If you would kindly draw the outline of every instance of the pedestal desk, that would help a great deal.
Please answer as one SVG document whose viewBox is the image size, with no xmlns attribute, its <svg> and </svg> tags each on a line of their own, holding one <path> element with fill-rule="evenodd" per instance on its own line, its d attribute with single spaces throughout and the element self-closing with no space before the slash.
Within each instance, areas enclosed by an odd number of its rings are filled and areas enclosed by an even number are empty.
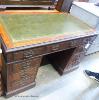
<svg viewBox="0 0 99 100">
<path fill-rule="evenodd" d="M 86 24 L 67 13 L 65 13 L 59 12 L 55 10 L 51 11 L 45 11 L 41 10 L 37 11 L 27 11 L 13 11 L 9 10 L 11 11 L 1 11 L 0 14 L 0 26 L 1 46 L 3 52 L 2 57 L 3 68 L 2 66 L 2 76 L 5 89 L 4 92 L 7 98 L 8 97 L 12 96 L 27 89 L 31 88 L 36 85 L 35 84 L 35 80 L 42 58 L 42 57 L 46 56 L 49 60 L 49 61 L 58 72 L 62 75 L 73 70 L 77 68 L 78 67 L 75 67 L 80 61 L 83 57 L 87 49 L 92 43 L 96 37 L 98 35 L 93 32 L 94 30 Z"/>
</svg>

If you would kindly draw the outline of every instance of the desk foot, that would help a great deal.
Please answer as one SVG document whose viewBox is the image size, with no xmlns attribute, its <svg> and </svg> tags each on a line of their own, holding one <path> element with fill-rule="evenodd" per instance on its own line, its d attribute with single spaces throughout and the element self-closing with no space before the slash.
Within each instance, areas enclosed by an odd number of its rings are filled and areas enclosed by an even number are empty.
<svg viewBox="0 0 99 100">
<path fill-rule="evenodd" d="M 32 83 L 28 85 L 15 90 L 10 92 L 6 92 L 5 95 L 6 98 L 8 98 L 22 92 L 29 89 L 33 88 L 36 84 L 34 81 L 33 83 Z"/>
<path fill-rule="evenodd" d="M 64 70 L 63 74 L 66 74 L 75 70 L 79 68 L 79 66 L 75 66 L 77 67 L 70 68 L 72 69 Z"/>
</svg>

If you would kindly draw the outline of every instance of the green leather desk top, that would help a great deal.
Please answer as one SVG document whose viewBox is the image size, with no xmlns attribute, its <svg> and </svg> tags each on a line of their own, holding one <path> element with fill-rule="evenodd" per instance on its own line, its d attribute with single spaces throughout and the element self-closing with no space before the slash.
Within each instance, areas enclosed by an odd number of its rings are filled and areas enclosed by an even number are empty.
<svg viewBox="0 0 99 100">
<path fill-rule="evenodd" d="M 90 31 L 91 28 L 87 25 L 79 20 L 68 14 L 60 13 L 55 13 L 57 14 L 52 13 L 50 14 L 0 14 L 0 22 L 13 45 L 16 43 L 19 43 L 25 41 L 29 41 L 35 39 L 33 40 L 37 39 L 42 41 L 41 39 L 45 38 L 54 37 L 60 35 L 72 36 L 72 35 L 76 36 L 84 34 L 86 32 Z"/>
</svg>

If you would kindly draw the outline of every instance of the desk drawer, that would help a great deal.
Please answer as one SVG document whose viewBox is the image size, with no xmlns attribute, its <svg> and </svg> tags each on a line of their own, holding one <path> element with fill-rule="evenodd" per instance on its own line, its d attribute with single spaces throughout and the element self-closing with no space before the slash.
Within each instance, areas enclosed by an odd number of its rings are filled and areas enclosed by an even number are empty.
<svg viewBox="0 0 99 100">
<path fill-rule="evenodd" d="M 9 62 L 17 61 L 26 59 L 31 58 L 35 56 L 41 55 L 45 53 L 46 46 L 45 48 L 45 46 L 41 46 L 43 47 L 40 47 L 28 49 L 23 50 L 15 52 L 9 53 L 6 55 L 4 54 L 6 61 Z"/>
<path fill-rule="evenodd" d="M 82 44 L 82 43 L 84 39 L 83 37 L 83 39 L 79 38 L 77 39 L 75 39 L 62 42 L 53 44 L 47 46 L 47 52 L 53 52 L 61 50 L 64 50 L 77 47 L 79 46 L 79 47 L 84 44 Z"/>
<path fill-rule="evenodd" d="M 11 75 L 11 73 L 15 73 L 22 72 L 24 69 L 24 71 L 28 69 L 28 68 L 32 68 L 31 69 L 39 66 L 41 61 L 42 57 L 37 58 L 39 57 L 37 57 L 35 58 L 29 59 L 18 62 L 6 64 L 6 65 L 8 69 L 8 75 Z"/>
<path fill-rule="evenodd" d="M 46 52 L 48 53 L 52 52 L 50 53 L 55 52 L 68 49 L 71 48 L 72 48 L 76 45 L 75 41 L 64 41 L 66 42 L 62 42 L 53 44 L 46 46 Z"/>
</svg>

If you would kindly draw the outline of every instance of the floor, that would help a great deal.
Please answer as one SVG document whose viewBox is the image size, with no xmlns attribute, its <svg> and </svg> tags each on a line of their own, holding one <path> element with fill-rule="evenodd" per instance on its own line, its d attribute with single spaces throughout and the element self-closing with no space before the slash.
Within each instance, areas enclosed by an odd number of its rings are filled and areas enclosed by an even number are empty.
<svg viewBox="0 0 99 100">
<path fill-rule="evenodd" d="M 37 83 L 36 87 L 19 94 L 8 99 L 6 100 L 99 100 L 99 83 L 91 79 L 90 79 L 84 75 L 83 70 L 86 69 L 94 71 L 99 72 L 99 53 L 94 53 L 96 54 L 89 55 L 85 57 L 79 65 L 79 68 L 76 70 L 68 74 L 61 76 L 56 72 L 50 64 L 40 67 L 37 77 L 36 81 Z M 3 98 L 2 96 L 0 99 L 5 100 L 4 96 Z"/>
</svg>

